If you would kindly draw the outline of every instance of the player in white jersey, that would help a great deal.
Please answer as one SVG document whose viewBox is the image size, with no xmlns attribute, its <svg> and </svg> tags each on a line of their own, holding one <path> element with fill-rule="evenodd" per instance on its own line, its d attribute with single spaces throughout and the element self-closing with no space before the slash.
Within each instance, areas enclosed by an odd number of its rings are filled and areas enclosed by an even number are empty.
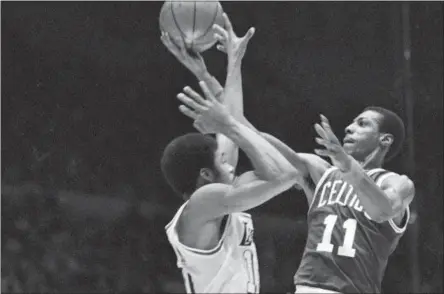
<svg viewBox="0 0 444 294">
<path fill-rule="evenodd" d="M 226 31 L 217 26 L 218 38 L 227 37 L 224 49 L 228 50 L 228 61 L 226 85 L 222 95 L 220 85 L 215 88 L 214 78 L 210 76 L 200 55 L 191 54 L 175 44 L 163 33 L 162 40 L 168 49 L 201 80 L 208 81 L 200 83 L 206 97 L 207 101 L 187 86 L 178 97 L 185 105 L 181 105 L 180 110 L 194 120 L 194 125 L 202 134 L 188 134 L 175 139 L 166 147 L 161 160 L 162 171 L 168 183 L 186 202 L 182 205 L 166 228 L 168 238 L 177 256 L 177 266 L 181 268 L 188 293 L 259 293 L 259 277 L 257 255 L 253 239 L 253 224 L 250 215 L 242 212 L 259 205 L 293 186 L 299 178 L 297 172 L 283 156 L 270 144 L 258 134 L 238 122 L 235 118 L 243 115 L 242 90 L 240 75 L 241 61 L 245 52 L 246 46 L 254 31 L 251 28 L 243 39 L 236 36 L 226 15 L 224 14 Z M 246 173 L 235 179 L 234 171 L 237 161 L 238 146 L 245 152 L 254 166 L 254 171 Z M 217 133 L 216 140 L 203 134 Z M 225 104 L 216 101 L 215 95 Z M 206 84 L 210 85 L 211 91 L 207 88 Z"/>
<path fill-rule="evenodd" d="M 178 258 L 177 262 L 177 266 L 181 268 L 186 288 L 188 293 L 259 293 L 259 276 L 257 254 L 253 236 L 254 229 L 252 220 L 250 215 L 246 213 L 230 213 L 225 219 L 225 225 L 219 241 L 215 247 L 209 250 L 201 250 L 187 246 L 180 242 L 176 229 L 178 220 L 187 202 L 179 210 L 171 221 L 166 227 L 168 238 L 175 251 Z"/>
</svg>

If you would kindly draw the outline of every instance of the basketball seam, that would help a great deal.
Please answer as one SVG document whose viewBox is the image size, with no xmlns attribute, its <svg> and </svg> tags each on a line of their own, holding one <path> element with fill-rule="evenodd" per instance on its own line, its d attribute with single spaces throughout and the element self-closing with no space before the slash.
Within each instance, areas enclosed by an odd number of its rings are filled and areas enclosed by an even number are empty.
<svg viewBox="0 0 444 294">
<path fill-rule="evenodd" d="M 184 38 L 185 34 L 181 29 L 176 18 L 173 7 L 173 1 L 171 1 L 171 5 L 170 8 L 174 22 L 176 26 L 180 32 L 183 42 L 185 43 L 185 42 Z"/>
<path fill-rule="evenodd" d="M 199 39 L 203 37 L 209 32 L 213 25 L 217 16 L 218 11 L 219 7 L 219 5 L 216 5 L 216 8 L 215 13 L 209 27 L 207 29 L 202 35 L 196 38 L 195 37 L 193 41 Z"/>
</svg>

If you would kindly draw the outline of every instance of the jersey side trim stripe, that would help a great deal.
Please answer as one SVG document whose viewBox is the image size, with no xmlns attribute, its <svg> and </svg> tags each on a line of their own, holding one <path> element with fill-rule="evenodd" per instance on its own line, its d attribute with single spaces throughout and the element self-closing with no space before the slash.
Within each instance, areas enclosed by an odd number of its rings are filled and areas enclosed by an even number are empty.
<svg viewBox="0 0 444 294">
<path fill-rule="evenodd" d="M 190 274 L 187 274 L 189 286 L 190 288 L 190 293 L 196 293 L 194 288 L 194 284 L 192 278 Z"/>
</svg>

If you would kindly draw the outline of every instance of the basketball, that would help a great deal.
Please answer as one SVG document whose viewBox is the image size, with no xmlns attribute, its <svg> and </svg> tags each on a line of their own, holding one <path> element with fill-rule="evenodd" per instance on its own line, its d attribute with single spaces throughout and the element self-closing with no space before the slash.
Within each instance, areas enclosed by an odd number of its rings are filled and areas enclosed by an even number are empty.
<svg viewBox="0 0 444 294">
<path fill-rule="evenodd" d="M 217 41 L 214 37 L 212 26 L 216 23 L 224 28 L 224 21 L 222 16 L 223 12 L 221 4 L 217 1 L 173 1 L 167 0 L 162 6 L 159 19 L 160 30 L 167 33 L 176 44 L 181 44 L 176 41 L 183 40 L 187 49 L 193 50 L 198 52 L 202 52 L 212 47 Z"/>
</svg>

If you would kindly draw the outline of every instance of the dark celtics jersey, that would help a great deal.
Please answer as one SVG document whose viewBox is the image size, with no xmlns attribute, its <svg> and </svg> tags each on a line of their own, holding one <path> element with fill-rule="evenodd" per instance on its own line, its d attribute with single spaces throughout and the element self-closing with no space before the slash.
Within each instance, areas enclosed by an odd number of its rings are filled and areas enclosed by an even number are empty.
<svg viewBox="0 0 444 294">
<path fill-rule="evenodd" d="M 326 171 L 318 183 L 308 213 L 308 235 L 304 253 L 298 270 L 294 279 L 296 285 L 303 285 L 346 293 L 381 293 L 381 284 L 389 256 L 393 252 L 405 230 L 409 215 L 408 207 L 403 220 L 402 227 L 398 227 L 392 220 L 381 223 L 374 222 L 365 211 L 360 203 L 358 196 L 351 185 L 344 180 L 340 171 L 334 167 Z M 380 186 L 384 179 L 393 173 L 380 169 L 373 169 L 366 173 Z"/>
</svg>

